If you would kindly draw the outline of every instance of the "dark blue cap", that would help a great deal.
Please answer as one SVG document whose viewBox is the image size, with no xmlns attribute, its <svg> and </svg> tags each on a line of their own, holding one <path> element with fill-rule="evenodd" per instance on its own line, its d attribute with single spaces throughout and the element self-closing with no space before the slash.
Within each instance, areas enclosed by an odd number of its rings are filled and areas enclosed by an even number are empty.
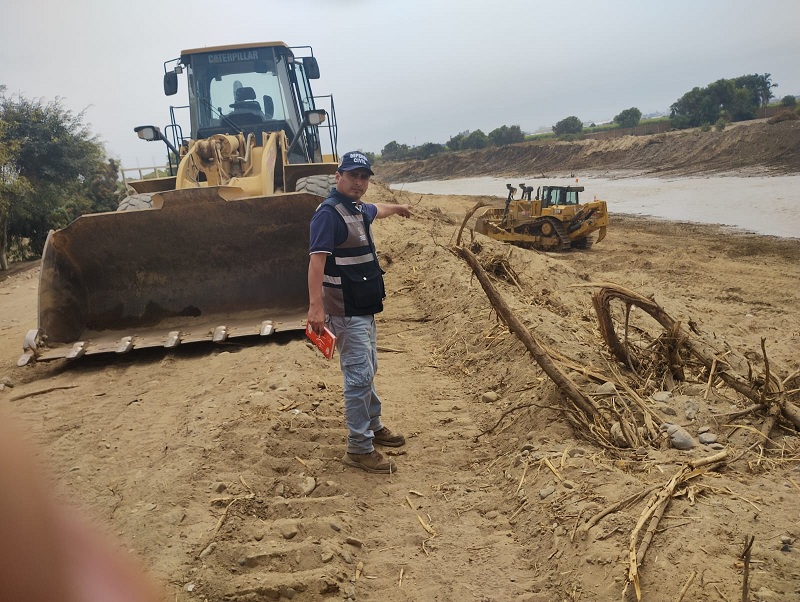
<svg viewBox="0 0 800 602">
<path fill-rule="evenodd" d="M 344 154 L 337 169 L 339 172 L 350 171 L 357 169 L 365 169 L 372 175 L 374 175 L 369 159 L 362 153 L 358 151 L 352 151 Z"/>
</svg>

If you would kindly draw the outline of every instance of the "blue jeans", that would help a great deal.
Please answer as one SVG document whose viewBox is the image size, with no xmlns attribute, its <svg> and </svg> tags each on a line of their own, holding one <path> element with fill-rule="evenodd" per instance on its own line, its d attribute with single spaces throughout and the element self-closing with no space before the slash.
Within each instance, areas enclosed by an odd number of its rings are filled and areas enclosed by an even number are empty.
<svg viewBox="0 0 800 602">
<path fill-rule="evenodd" d="M 377 333 L 374 315 L 347 317 L 329 316 L 330 327 L 336 337 L 344 383 L 345 422 L 349 431 L 347 447 L 347 453 L 363 454 L 372 452 L 374 431 L 382 429 L 381 416 L 381 401 L 376 392 L 374 385 L 374 377 L 378 367 L 377 354 Z"/>
</svg>

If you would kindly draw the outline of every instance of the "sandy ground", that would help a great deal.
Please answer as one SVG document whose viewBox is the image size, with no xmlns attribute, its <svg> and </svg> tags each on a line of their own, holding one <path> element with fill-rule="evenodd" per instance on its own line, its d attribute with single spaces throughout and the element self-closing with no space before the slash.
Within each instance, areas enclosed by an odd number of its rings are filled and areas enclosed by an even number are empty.
<svg viewBox="0 0 800 602">
<path fill-rule="evenodd" d="M 781 419 L 771 433 L 772 449 L 752 448 L 766 414 L 729 415 L 752 404 L 688 360 L 685 382 L 675 382 L 657 370 L 637 376 L 612 359 L 600 337 L 591 299 L 592 283 L 613 282 L 652 298 L 747 378 L 763 381 L 765 366 L 784 383 L 785 398 L 800 405 L 800 241 L 726 233 L 715 228 L 613 215 L 607 238 L 589 250 L 563 254 L 539 253 L 480 239 L 479 257 L 487 266 L 500 257 L 515 275 L 494 278 L 500 294 L 571 379 L 594 400 L 601 381 L 616 382 L 621 409 L 625 382 L 652 411 L 683 427 L 697 441 L 701 433 L 717 435 L 717 443 L 682 452 L 669 446 L 666 435 L 634 450 L 605 445 L 571 425 L 563 396 L 496 314 L 467 264 L 450 250 L 454 235 L 473 198 L 392 193 L 375 184 L 367 200 L 401 200 L 416 205 L 414 218 L 383 220 L 374 228 L 388 287 L 387 309 L 379 318 L 380 369 L 377 379 L 387 425 L 406 434 L 409 443 L 394 453 L 400 471 L 390 476 L 366 474 L 341 464 L 345 436 L 338 365 L 327 361 L 298 334 L 277 335 L 273 340 L 201 345 L 15 368 L 25 332 L 35 325 L 36 266 L 0 280 L 0 408 L 35 441 L 64 503 L 79 505 L 162 581 L 168 600 L 576 601 L 622 600 L 628 574 L 630 538 L 645 509 L 647 496 L 598 518 L 602 510 L 650 487 L 663 487 L 686 464 L 727 450 L 730 461 L 677 488 L 655 530 L 639 572 L 644 601 L 683 600 L 733 601 L 742 599 L 744 540 L 755 536 L 748 572 L 751 600 L 800 600 L 800 438 L 791 423 Z M 644 346 L 653 325 L 634 311 L 628 332 Z"/>
</svg>

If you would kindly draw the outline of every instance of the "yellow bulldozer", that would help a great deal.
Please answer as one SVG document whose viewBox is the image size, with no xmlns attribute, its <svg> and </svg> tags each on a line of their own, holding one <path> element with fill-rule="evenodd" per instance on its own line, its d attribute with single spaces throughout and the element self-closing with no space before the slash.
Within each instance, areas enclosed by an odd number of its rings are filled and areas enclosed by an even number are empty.
<svg viewBox="0 0 800 602">
<path fill-rule="evenodd" d="M 280 41 L 183 50 L 179 58 L 164 63 L 164 94 L 177 94 L 180 74 L 186 74 L 189 106 L 170 107 L 170 123 L 163 130 L 150 124 L 134 128 L 140 139 L 165 143 L 171 176 L 128 182 L 131 195 L 121 201 L 118 211 L 82 216 L 66 227 L 50 233 L 43 252 L 38 297 L 38 327 L 28 332 L 18 364 L 107 352 L 124 353 L 140 347 L 173 347 L 188 342 L 215 341 L 305 328 L 307 302 L 308 222 L 333 183 L 337 164 L 337 129 L 332 96 L 313 96 L 310 81 L 321 77 L 311 46 L 290 47 Z M 188 109 L 189 137 L 183 135 L 179 113 Z"/>
<path fill-rule="evenodd" d="M 475 230 L 492 238 L 524 247 L 545 251 L 562 251 L 574 248 L 587 250 L 594 242 L 593 232 L 598 232 L 596 243 L 605 238 L 608 221 L 606 201 L 597 200 L 587 203 L 579 203 L 579 193 L 584 191 L 584 186 L 542 186 L 537 188 L 536 196 L 532 199 L 533 187 L 520 183 L 521 199 L 514 200 L 517 187 L 507 184 L 508 194 L 504 207 L 490 207 L 477 217 Z"/>
</svg>

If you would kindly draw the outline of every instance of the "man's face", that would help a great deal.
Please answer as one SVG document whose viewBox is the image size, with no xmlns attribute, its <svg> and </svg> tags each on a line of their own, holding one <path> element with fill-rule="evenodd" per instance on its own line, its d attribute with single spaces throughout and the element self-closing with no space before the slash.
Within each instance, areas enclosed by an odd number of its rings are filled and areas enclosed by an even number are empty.
<svg viewBox="0 0 800 602">
<path fill-rule="evenodd" d="M 355 169 L 349 171 L 339 172 L 337 171 L 335 175 L 336 181 L 336 189 L 342 194 L 358 202 L 366 192 L 369 184 L 370 174 L 367 169 Z"/>
</svg>

